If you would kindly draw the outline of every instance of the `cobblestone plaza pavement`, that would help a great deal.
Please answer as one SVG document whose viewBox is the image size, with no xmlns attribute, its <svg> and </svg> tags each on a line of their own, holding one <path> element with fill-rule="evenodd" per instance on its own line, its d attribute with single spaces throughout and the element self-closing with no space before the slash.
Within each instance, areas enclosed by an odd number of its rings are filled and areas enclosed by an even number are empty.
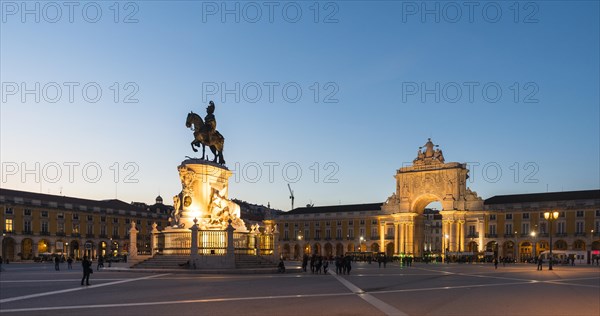
<svg viewBox="0 0 600 316">
<path fill-rule="evenodd" d="M 354 263 L 351 275 L 317 275 L 299 272 L 297 264 L 288 262 L 288 274 L 244 274 L 238 275 L 210 274 L 118 272 L 107 269 L 95 272 L 91 278 L 91 287 L 80 286 L 81 268 L 78 264 L 70 272 L 64 264 L 59 271 L 54 271 L 54 264 L 11 264 L 2 266 L 4 270 L 0 275 L 0 313 L 4 315 L 386 315 L 600 315 L 600 266 L 555 266 L 555 270 L 536 271 L 536 265 L 522 264 L 499 266 L 497 270 L 490 264 L 418 264 L 405 268 L 393 263 L 379 269 L 378 264 Z"/>
</svg>

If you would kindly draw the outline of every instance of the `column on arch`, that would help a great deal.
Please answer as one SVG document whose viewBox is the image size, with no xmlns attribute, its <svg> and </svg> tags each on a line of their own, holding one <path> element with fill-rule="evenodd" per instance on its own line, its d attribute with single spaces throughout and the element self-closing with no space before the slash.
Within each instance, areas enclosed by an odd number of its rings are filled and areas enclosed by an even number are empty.
<svg viewBox="0 0 600 316">
<path fill-rule="evenodd" d="M 400 253 L 406 253 L 407 234 L 406 223 L 402 222 L 401 224 L 400 222 Z"/>
<path fill-rule="evenodd" d="M 478 238 L 479 242 L 478 249 L 480 251 L 484 251 L 485 249 L 483 242 L 484 244 L 484 234 L 485 230 L 484 221 L 480 219 L 478 221 Z"/>
<path fill-rule="evenodd" d="M 394 254 L 398 254 L 399 252 L 399 223 L 395 222 L 393 223 L 394 227 Z"/>
<path fill-rule="evenodd" d="M 408 248 L 406 252 L 407 253 L 415 254 L 414 236 L 414 222 L 410 222 L 412 223 L 407 223 L 408 244 L 407 246 Z"/>
<path fill-rule="evenodd" d="M 454 248 L 455 243 L 454 232 L 455 232 L 454 225 L 454 221 L 452 220 L 448 220 L 448 244 L 449 252 L 454 252 L 455 250 L 455 246 Z"/>
<path fill-rule="evenodd" d="M 462 251 L 461 252 L 465 250 L 465 220 L 459 220 L 457 221 L 458 239 L 458 251 Z"/>
<path fill-rule="evenodd" d="M 444 255 L 445 256 L 447 251 L 446 251 L 448 247 L 447 240 L 445 237 L 448 233 L 448 222 L 446 219 L 442 219 L 442 237 L 441 235 L 442 241 L 442 252 Z"/>
<path fill-rule="evenodd" d="M 380 225 L 379 234 L 380 248 L 380 252 L 386 252 L 385 245 L 385 236 L 386 230 L 385 232 L 386 225 L 385 227 L 385 222 L 381 222 Z"/>
</svg>

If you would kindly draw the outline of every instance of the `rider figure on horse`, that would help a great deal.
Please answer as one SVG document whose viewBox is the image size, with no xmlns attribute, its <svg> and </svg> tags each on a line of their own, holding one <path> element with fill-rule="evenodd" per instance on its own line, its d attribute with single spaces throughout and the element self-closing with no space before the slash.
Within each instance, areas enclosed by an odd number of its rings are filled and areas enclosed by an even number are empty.
<svg viewBox="0 0 600 316">
<path fill-rule="evenodd" d="M 209 145 L 211 142 L 211 136 L 215 133 L 216 129 L 216 120 L 214 115 L 215 105 L 213 101 L 210 101 L 208 107 L 206 108 L 207 114 L 204 121 L 203 132 L 205 136 L 206 141 Z"/>
</svg>

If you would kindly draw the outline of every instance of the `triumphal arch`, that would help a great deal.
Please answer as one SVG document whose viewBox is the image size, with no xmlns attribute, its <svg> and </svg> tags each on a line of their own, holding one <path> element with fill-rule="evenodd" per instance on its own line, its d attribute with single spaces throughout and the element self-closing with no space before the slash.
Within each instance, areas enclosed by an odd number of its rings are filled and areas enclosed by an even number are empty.
<svg viewBox="0 0 600 316">
<path fill-rule="evenodd" d="M 442 217 L 442 250 L 445 254 L 452 253 L 459 253 L 465 251 L 466 242 L 465 237 L 476 236 L 478 245 L 483 245 L 484 218 L 483 207 L 483 200 L 466 186 L 469 172 L 465 163 L 451 162 L 445 162 L 442 150 L 429 139 L 427 143 L 418 149 L 417 156 L 413 161 L 412 165 L 398 169 L 395 176 L 396 180 L 396 190 L 381 207 L 386 216 L 386 220 L 381 222 L 382 228 L 391 223 L 394 227 L 394 254 L 410 254 L 416 256 L 424 256 L 425 249 L 424 211 L 426 206 L 432 202 L 440 202 L 442 209 L 440 213 Z M 384 244 L 382 233 L 380 243 Z M 473 231 L 465 231 L 466 227 Z"/>
</svg>

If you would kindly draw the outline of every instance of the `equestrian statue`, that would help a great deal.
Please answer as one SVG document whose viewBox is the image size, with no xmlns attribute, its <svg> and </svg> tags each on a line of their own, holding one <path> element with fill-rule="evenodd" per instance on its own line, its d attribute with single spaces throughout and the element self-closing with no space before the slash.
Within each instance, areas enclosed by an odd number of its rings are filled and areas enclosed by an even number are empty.
<svg viewBox="0 0 600 316">
<path fill-rule="evenodd" d="M 191 112 L 187 115 L 186 123 L 186 127 L 193 129 L 194 140 L 191 143 L 192 150 L 195 152 L 199 151 L 194 146 L 198 147 L 202 146 L 202 159 L 205 159 L 205 146 L 209 147 L 215 156 L 213 162 L 224 165 L 225 161 L 223 157 L 224 138 L 216 129 L 216 120 L 214 115 L 215 105 L 213 101 L 210 101 L 208 107 L 206 108 L 207 114 L 203 120 L 198 114 Z"/>
</svg>

